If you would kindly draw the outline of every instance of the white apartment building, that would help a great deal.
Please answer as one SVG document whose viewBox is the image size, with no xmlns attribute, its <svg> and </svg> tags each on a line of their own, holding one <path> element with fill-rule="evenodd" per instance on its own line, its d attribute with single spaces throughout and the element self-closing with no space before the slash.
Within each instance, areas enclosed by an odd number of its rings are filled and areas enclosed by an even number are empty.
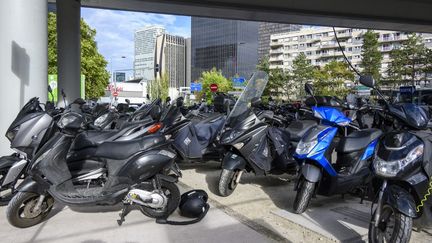
<svg viewBox="0 0 432 243">
<path fill-rule="evenodd" d="M 343 55 L 335 38 L 332 27 L 314 27 L 312 28 L 306 28 L 299 31 L 290 32 L 271 35 L 270 42 L 270 49 L 269 58 L 270 68 L 280 68 L 288 71 L 292 66 L 293 61 L 302 51 L 306 55 L 311 64 L 315 66 L 323 66 L 332 60 L 344 61 Z M 363 37 L 367 30 L 362 29 L 342 28 L 336 28 L 336 33 L 342 47 L 344 47 L 345 54 L 354 66 L 360 70 L 361 56 Z M 383 54 L 381 72 L 384 74 L 388 66 L 391 61 L 389 57 L 390 51 L 400 46 L 403 40 L 408 38 L 408 32 L 388 31 L 378 30 L 374 32 L 379 33 L 380 50 Z M 432 48 L 432 34 L 421 34 L 427 47 Z"/>
</svg>

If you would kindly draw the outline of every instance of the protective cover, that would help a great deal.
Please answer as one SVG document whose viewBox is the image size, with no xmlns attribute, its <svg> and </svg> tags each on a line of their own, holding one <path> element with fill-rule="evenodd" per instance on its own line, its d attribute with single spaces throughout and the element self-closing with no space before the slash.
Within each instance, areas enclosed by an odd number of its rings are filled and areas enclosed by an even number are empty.
<svg viewBox="0 0 432 243">
<path fill-rule="evenodd" d="M 173 145 L 179 150 L 182 155 L 187 158 L 201 158 L 204 154 L 207 147 L 213 143 L 217 135 L 223 127 L 225 119 L 221 116 L 210 120 L 206 119 L 201 121 L 192 121 L 189 125 L 184 127 L 179 130 L 174 139 Z"/>
<path fill-rule="evenodd" d="M 272 167 L 273 156 L 272 156 L 269 142 L 267 136 L 262 136 L 258 145 L 250 154 L 248 159 L 254 163 L 257 167 L 266 172 L 270 171 Z"/>
</svg>

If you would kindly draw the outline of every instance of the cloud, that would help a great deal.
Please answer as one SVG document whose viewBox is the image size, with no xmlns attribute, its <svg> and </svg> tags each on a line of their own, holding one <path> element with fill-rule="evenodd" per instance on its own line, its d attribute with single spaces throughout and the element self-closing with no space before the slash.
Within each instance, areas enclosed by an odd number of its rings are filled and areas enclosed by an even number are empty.
<svg viewBox="0 0 432 243">
<path fill-rule="evenodd" d="M 96 39 L 99 50 L 109 63 L 107 67 L 108 70 L 129 69 L 133 68 L 134 42 L 134 31 L 147 25 L 164 25 L 168 33 L 186 37 L 190 37 L 190 17 L 161 14 L 110 10 L 87 8 L 81 8 L 81 17 L 93 28 L 97 30 Z M 120 58 L 126 55 L 126 59 Z"/>
</svg>

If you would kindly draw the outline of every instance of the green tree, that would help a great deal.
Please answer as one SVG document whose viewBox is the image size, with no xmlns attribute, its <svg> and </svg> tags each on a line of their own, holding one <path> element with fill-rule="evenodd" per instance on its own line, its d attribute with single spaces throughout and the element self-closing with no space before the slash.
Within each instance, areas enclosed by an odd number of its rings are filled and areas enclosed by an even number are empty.
<svg viewBox="0 0 432 243">
<path fill-rule="evenodd" d="M 147 84 L 147 91 L 150 95 L 150 99 L 155 99 L 159 98 L 165 101 L 169 94 L 169 79 L 168 77 L 164 72 L 161 77 L 162 78 L 158 78 L 155 80 L 149 81 Z"/>
<path fill-rule="evenodd" d="M 210 85 L 215 83 L 218 87 L 218 92 L 227 92 L 232 90 L 233 86 L 232 81 L 229 80 L 223 76 L 221 71 L 216 69 L 217 68 L 212 68 L 211 70 L 203 72 L 200 78 L 200 82 L 202 83 L 202 90 L 199 95 L 201 97 L 205 96 L 208 104 L 212 102 L 212 93 L 210 89 Z"/>
<path fill-rule="evenodd" d="M 306 56 L 302 51 L 293 61 L 292 70 L 292 82 L 294 90 L 297 92 L 297 99 L 298 99 L 305 96 L 304 85 L 306 83 L 312 80 L 314 76 L 314 68 L 310 63 Z"/>
<path fill-rule="evenodd" d="M 411 83 L 411 85 L 416 85 L 420 80 L 424 78 L 427 72 L 431 69 L 430 64 L 431 56 L 430 52 L 425 45 L 421 36 L 414 33 L 409 35 L 407 40 L 403 42 L 402 47 L 391 50 L 390 57 L 392 60 L 387 71 L 388 78 L 388 82 L 395 84 L 404 84 Z"/>
<path fill-rule="evenodd" d="M 81 35 L 81 74 L 85 75 L 85 90 L 86 98 L 99 98 L 105 94 L 105 90 L 109 82 L 109 74 L 106 69 L 107 62 L 103 56 L 98 51 L 95 39 L 96 34 L 96 30 L 91 28 L 82 18 L 80 23 Z M 48 14 L 48 74 L 57 74 L 57 41 L 56 18 L 56 14 L 51 12 Z"/>
<path fill-rule="evenodd" d="M 362 69 L 362 74 L 367 75 L 372 75 L 376 81 L 380 81 L 380 72 L 381 62 L 383 58 L 381 52 L 379 51 L 380 45 L 378 41 L 378 34 L 371 30 L 369 30 L 364 34 L 363 38 L 362 53 L 361 52 L 362 59 L 360 65 Z"/>
<path fill-rule="evenodd" d="M 284 93 L 283 92 L 284 88 L 286 88 L 285 84 L 287 80 L 288 76 L 286 72 L 279 68 L 274 69 L 270 69 L 269 60 L 269 58 L 270 57 L 266 56 L 262 58 L 257 66 L 257 70 L 263 71 L 267 73 L 269 75 L 269 79 L 266 87 L 264 91 L 262 96 L 263 100 L 267 100 L 269 96 L 279 96 Z"/>
<path fill-rule="evenodd" d="M 329 63 L 324 66 L 325 67 L 315 69 L 314 74 L 314 81 L 315 91 L 317 95 L 323 95 L 343 97 L 349 92 L 345 85 L 345 81 L 354 81 L 354 75 L 345 62 L 342 62 L 333 60 Z"/>
</svg>

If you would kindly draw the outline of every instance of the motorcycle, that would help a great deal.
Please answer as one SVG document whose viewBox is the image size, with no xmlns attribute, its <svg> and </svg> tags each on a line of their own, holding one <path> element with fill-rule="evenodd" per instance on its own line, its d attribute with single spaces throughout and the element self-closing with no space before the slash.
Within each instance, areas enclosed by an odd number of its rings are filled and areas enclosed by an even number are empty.
<svg viewBox="0 0 432 243">
<path fill-rule="evenodd" d="M 373 170 L 374 182 L 378 190 L 371 209 L 371 218 L 368 235 L 369 242 L 409 242 L 413 226 L 420 228 L 432 227 L 432 202 L 429 197 L 432 187 L 432 165 L 430 160 L 432 156 L 432 134 L 429 123 L 430 117 L 429 111 L 415 104 L 407 103 L 390 103 L 382 96 L 372 77 L 363 77 L 360 81 L 363 85 L 375 89 L 384 101 L 384 108 L 380 113 L 380 126 L 385 127 L 387 131 L 385 135 L 380 141 L 373 162 Z"/>
<path fill-rule="evenodd" d="M 164 135 L 156 133 L 161 127 L 161 123 L 156 123 L 149 128 L 146 136 L 127 141 L 111 141 L 98 144 L 90 144 L 78 154 L 74 153 L 74 158 L 68 158 L 68 152 L 76 135 L 85 125 L 85 120 L 81 114 L 73 112 L 68 112 L 61 117 L 57 124 L 61 131 L 52 137 L 37 153 L 32 160 L 30 165 L 29 174 L 17 189 L 17 193 L 9 203 L 6 212 L 9 223 L 16 227 L 22 228 L 34 226 L 42 222 L 51 210 L 55 201 L 77 207 L 91 205 L 113 205 L 123 202 L 124 206 L 121 215 L 121 222 L 129 211 L 129 205 L 134 204 L 138 205 L 143 214 L 153 218 L 166 217 L 176 209 L 180 200 L 180 193 L 176 183 L 178 178 L 181 174 L 175 163 L 176 154 L 172 150 Z M 162 119 L 169 119 L 169 115 L 160 117 Z M 81 171 L 87 171 L 84 175 Z"/>
<path fill-rule="evenodd" d="M 295 188 L 297 192 L 294 202 L 293 207 L 295 213 L 302 213 L 307 209 L 312 197 L 315 193 L 326 196 L 332 195 L 349 193 L 359 189 L 362 193 L 362 199 L 367 191 L 369 182 L 371 177 L 370 164 L 379 139 L 383 133 L 380 130 L 372 128 L 368 129 L 360 129 L 351 124 L 353 119 L 346 117 L 340 110 L 335 107 L 330 107 L 331 103 L 322 103 L 314 96 L 311 84 L 305 84 L 305 91 L 315 99 L 315 106 L 312 106 L 312 112 L 315 117 L 321 120 L 321 124 L 315 126 L 306 133 L 299 142 L 295 151 L 294 157 L 299 160 L 302 165 Z M 332 155 L 334 148 L 337 154 L 336 164 L 332 164 Z M 347 128 L 352 128 L 356 130 L 347 135 Z M 343 131 L 341 135 L 337 132 Z"/>
<path fill-rule="evenodd" d="M 267 73 L 261 72 L 257 72 L 252 76 L 243 92 L 237 101 L 229 116 L 220 140 L 222 145 L 226 147 L 226 152 L 222 161 L 222 169 L 219 179 L 218 189 L 221 196 L 227 196 L 231 195 L 237 186 L 244 171 L 253 172 L 257 175 L 276 174 L 288 173 L 295 174 L 297 170 L 297 163 L 290 155 L 293 148 L 290 142 L 290 135 L 284 128 L 280 126 L 280 119 L 275 117 L 272 111 L 264 111 L 260 109 L 261 105 L 259 98 L 265 89 L 268 79 Z M 291 132 L 299 134 L 308 129 L 309 125 L 299 123 L 297 127 L 293 126 Z M 271 124 L 278 124 L 276 127 Z"/>
</svg>

